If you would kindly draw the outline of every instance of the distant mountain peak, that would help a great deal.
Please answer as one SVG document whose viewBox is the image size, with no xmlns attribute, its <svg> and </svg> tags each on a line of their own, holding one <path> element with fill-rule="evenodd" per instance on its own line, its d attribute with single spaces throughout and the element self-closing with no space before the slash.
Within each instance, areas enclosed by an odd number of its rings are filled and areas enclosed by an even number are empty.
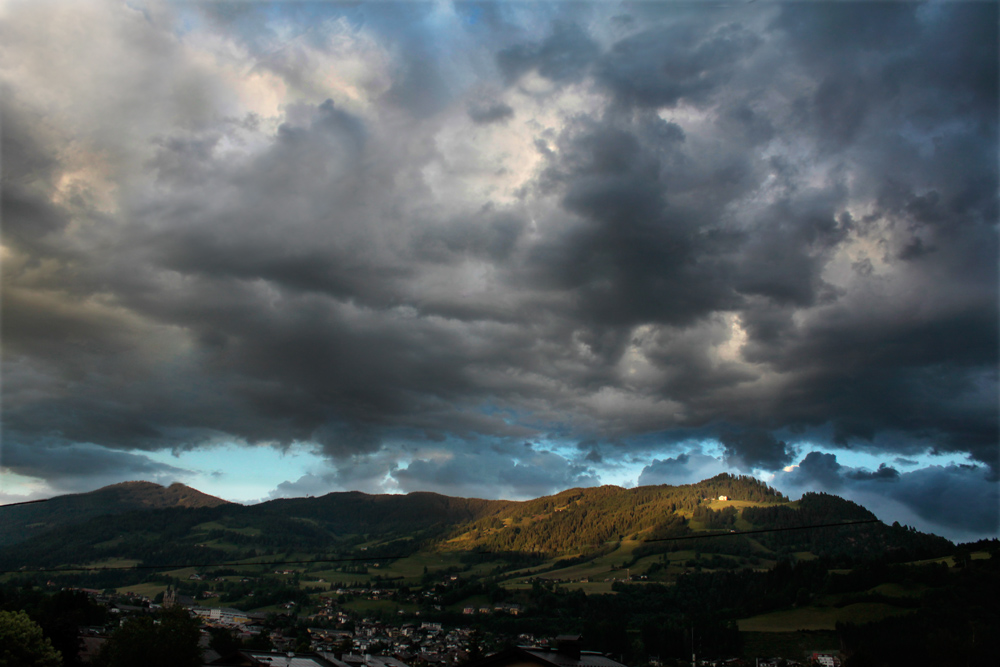
<svg viewBox="0 0 1000 667">
<path fill-rule="evenodd" d="M 175 482 L 166 487 L 156 483 L 145 481 L 128 481 L 101 488 L 90 493 L 97 494 L 123 492 L 129 499 L 146 507 L 213 507 L 229 503 L 229 501 L 207 494 L 179 482 Z"/>
<path fill-rule="evenodd" d="M 34 535 L 61 526 L 84 522 L 98 516 L 118 514 L 134 510 L 177 508 L 207 508 L 233 504 L 228 501 L 202 492 L 177 482 L 167 487 L 150 481 L 134 480 L 114 484 L 89 492 L 57 496 L 44 503 L 14 507 L 5 511 L 5 529 L 0 536 L 0 546 L 22 541 Z"/>
</svg>

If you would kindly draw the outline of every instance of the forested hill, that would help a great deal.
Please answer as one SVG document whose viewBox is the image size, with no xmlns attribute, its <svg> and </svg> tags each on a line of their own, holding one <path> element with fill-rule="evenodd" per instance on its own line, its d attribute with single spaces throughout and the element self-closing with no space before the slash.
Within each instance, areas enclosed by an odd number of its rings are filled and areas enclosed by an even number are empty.
<svg viewBox="0 0 1000 667">
<path fill-rule="evenodd" d="M 647 486 L 630 489 L 611 486 L 567 490 L 555 495 L 522 502 L 448 497 L 436 494 L 373 495 L 357 492 L 333 493 L 317 498 L 280 499 L 250 506 L 230 504 L 184 487 L 155 487 L 163 505 L 169 497 L 174 505 L 157 509 L 135 509 L 140 496 L 146 499 L 141 507 L 154 507 L 148 497 L 133 493 L 145 487 L 118 485 L 78 497 L 69 496 L 25 508 L 35 511 L 35 524 L 12 524 L 41 533 L 0 550 L 0 570 L 128 558 L 148 563 L 221 562 L 276 553 L 348 554 L 360 550 L 373 557 L 428 551 L 529 552 L 591 558 L 626 541 L 654 543 L 642 548 L 649 553 L 685 548 L 728 551 L 742 556 L 761 549 L 775 553 L 809 552 L 834 556 L 879 557 L 892 548 L 921 556 L 947 551 L 950 543 L 938 537 L 880 523 L 844 528 L 787 531 L 756 536 L 756 543 L 736 535 L 713 541 L 662 542 L 665 537 L 696 537 L 704 531 L 807 527 L 826 523 L 874 519 L 874 515 L 855 503 L 828 494 L 808 494 L 794 503 L 754 477 L 723 474 L 696 484 L 677 486 Z M 80 522 L 87 512 L 102 514 Z"/>
<path fill-rule="evenodd" d="M 369 534 L 375 536 L 402 532 L 409 533 L 435 527 L 463 524 L 490 513 L 499 512 L 511 505 L 510 501 L 452 497 L 426 492 L 416 492 L 404 495 L 383 494 L 375 495 L 358 492 L 337 492 L 314 498 L 280 499 L 245 508 L 243 514 L 248 517 L 294 517 L 301 520 L 317 522 L 336 534 Z"/>
<path fill-rule="evenodd" d="M 99 516 L 142 510 L 175 507 L 192 508 L 228 505 L 228 501 L 207 494 L 179 483 L 174 483 L 167 487 L 144 481 L 131 481 L 112 485 L 91 492 L 59 496 L 44 502 L 8 507 L 3 510 L 3 529 L 0 533 L 0 546 L 9 545 L 64 526 L 81 523 Z"/>
<path fill-rule="evenodd" d="M 556 552 L 597 546 L 607 542 L 626 538 L 647 539 L 679 534 L 685 530 L 685 520 L 707 501 L 726 496 L 729 500 L 769 504 L 789 502 L 783 495 L 753 477 L 724 474 L 695 484 L 678 486 L 645 486 L 629 489 L 613 486 L 573 489 L 551 496 L 507 505 L 459 530 L 444 546 L 456 549 L 480 548 L 492 551 L 531 551 Z"/>
</svg>

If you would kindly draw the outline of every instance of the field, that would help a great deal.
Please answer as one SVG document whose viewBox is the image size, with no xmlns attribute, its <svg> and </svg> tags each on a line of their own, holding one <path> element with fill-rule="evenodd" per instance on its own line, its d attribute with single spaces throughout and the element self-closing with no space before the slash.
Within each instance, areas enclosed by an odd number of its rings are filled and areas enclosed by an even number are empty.
<svg viewBox="0 0 1000 667">
<path fill-rule="evenodd" d="M 373 613 L 371 612 L 395 613 L 402 611 L 410 615 L 419 609 L 417 605 L 396 602 L 389 600 L 354 600 L 343 604 L 342 607 L 358 613 Z"/>
<path fill-rule="evenodd" d="M 837 622 L 864 623 L 876 621 L 891 616 L 910 613 L 910 610 L 883 603 L 857 603 L 840 608 L 826 607 L 803 607 L 798 609 L 778 611 L 760 615 L 738 621 L 740 632 L 765 632 L 769 633 L 784 632 L 830 630 L 834 630 Z"/>
<path fill-rule="evenodd" d="M 546 572 L 538 575 L 538 578 L 556 580 L 577 581 L 581 579 L 602 580 L 606 578 L 611 579 L 625 579 L 626 571 L 617 566 L 630 560 L 633 552 L 642 542 L 632 540 L 621 542 L 619 547 L 612 552 L 598 557 L 588 562 Z M 526 578 L 510 580 L 510 584 L 524 583 Z"/>
<path fill-rule="evenodd" d="M 927 585 L 909 582 L 911 583 L 887 583 L 876 586 L 870 590 L 870 592 L 883 595 L 887 597 L 898 597 L 902 598 L 911 597 L 919 597 L 930 588 Z"/>
</svg>

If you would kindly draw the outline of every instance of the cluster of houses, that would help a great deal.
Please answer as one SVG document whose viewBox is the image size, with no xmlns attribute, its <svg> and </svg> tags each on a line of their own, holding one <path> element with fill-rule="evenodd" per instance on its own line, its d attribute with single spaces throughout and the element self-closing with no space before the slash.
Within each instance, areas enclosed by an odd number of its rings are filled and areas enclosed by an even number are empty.
<svg viewBox="0 0 1000 667">
<path fill-rule="evenodd" d="M 429 667 L 451 667 L 468 661 L 471 632 L 468 628 L 446 629 L 436 622 L 409 623 L 397 626 L 366 618 L 354 619 L 330 598 L 323 598 L 325 606 L 310 618 L 332 627 L 308 627 L 312 652 L 309 657 L 288 657 L 299 639 L 291 633 L 265 627 L 266 614 L 242 611 L 234 608 L 201 606 L 191 597 L 179 594 L 169 586 L 163 597 L 163 608 L 182 607 L 199 619 L 206 634 L 209 628 L 226 628 L 237 638 L 246 641 L 263 635 L 277 652 L 241 651 L 237 662 L 233 656 L 220 656 L 206 650 L 206 665 L 245 665 L 249 667 L 268 665 L 287 667 L 409 667 L 414 664 Z M 107 596 L 93 589 L 87 593 L 121 616 L 153 612 L 160 607 L 146 598 L 136 595 Z M 81 638 L 84 650 L 81 656 L 87 663 L 95 656 L 108 633 L 107 628 L 92 628 L 83 630 Z M 520 613 L 520 608 L 515 605 L 498 605 L 487 612 Z M 534 641 L 533 637 L 524 636 L 521 640 Z"/>
<path fill-rule="evenodd" d="M 200 620 L 203 628 L 204 667 L 456 667 L 463 664 L 472 667 L 626 667 L 604 655 L 580 650 L 580 637 L 560 636 L 555 647 L 540 647 L 538 638 L 525 634 L 517 637 L 518 647 L 482 659 L 473 666 L 469 662 L 474 631 L 464 627 L 446 628 L 436 622 L 391 624 L 367 618 L 358 619 L 336 605 L 332 598 L 324 597 L 325 606 L 309 619 L 317 621 L 317 627 L 308 627 L 310 652 L 297 654 L 292 648 L 301 645 L 301 636 L 265 626 L 266 614 L 222 607 L 203 607 L 169 587 L 163 598 L 163 607 L 183 607 Z M 235 637 L 245 640 L 265 636 L 272 647 L 271 651 L 241 650 L 225 657 L 208 649 L 209 628 L 227 628 Z M 120 617 L 155 610 L 159 606 L 138 595 L 105 595 L 96 590 L 86 591 Z M 81 628 L 81 659 L 86 663 L 93 659 L 108 634 L 105 628 Z M 821 665 L 825 667 L 840 667 L 840 657 L 836 652 L 813 651 L 800 662 L 781 660 L 782 665 Z M 489 606 L 465 607 L 465 614 L 523 613 L 519 605 L 503 603 Z M 697 661 L 700 666 L 750 664 L 736 658 L 726 661 Z M 771 667 L 779 662 L 757 660 L 756 667 Z"/>
<path fill-rule="evenodd" d="M 463 608 L 463 614 L 467 615 L 482 614 L 487 615 L 495 613 L 502 613 L 517 616 L 523 612 L 523 606 L 511 603 L 500 603 L 495 605 L 467 606 Z"/>
</svg>

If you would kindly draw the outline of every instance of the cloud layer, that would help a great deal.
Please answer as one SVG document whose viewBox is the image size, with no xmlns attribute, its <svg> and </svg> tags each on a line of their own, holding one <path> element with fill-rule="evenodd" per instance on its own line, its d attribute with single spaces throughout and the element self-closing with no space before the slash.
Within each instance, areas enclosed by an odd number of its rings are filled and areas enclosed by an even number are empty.
<svg viewBox="0 0 1000 667">
<path fill-rule="evenodd" d="M 904 473 L 883 463 L 875 470 L 852 468 L 841 465 L 834 454 L 812 451 L 795 466 L 777 475 L 773 483 L 780 488 L 791 491 L 822 490 L 855 500 L 869 508 L 885 521 L 890 516 L 909 525 L 917 525 L 923 530 L 943 535 L 957 541 L 972 539 L 979 535 L 995 533 L 1000 520 L 1000 488 L 984 468 L 970 465 L 931 466 Z"/>
<path fill-rule="evenodd" d="M 119 457 L 229 443 L 314 443 L 338 472 L 327 482 L 399 490 L 432 489 L 472 495 L 531 495 L 599 481 L 613 467 L 644 460 L 643 479 L 674 479 L 683 443 L 697 437 L 720 443 L 729 470 L 770 472 L 792 464 L 804 438 L 903 458 L 945 452 L 974 463 L 995 482 L 998 466 L 997 7 L 987 4 L 811 4 L 753 6 L 426 4 L 295 5 L 254 3 L 53 5 L 13 1 L 0 14 L 3 181 L 3 467 L 26 476 L 57 481 L 65 453 L 99 449 Z M 811 479 L 848 484 L 903 483 L 885 468 L 865 478 L 817 469 Z M 106 470 L 127 470 L 137 459 L 117 459 Z M 891 497 L 916 508 L 916 496 L 899 492 Z"/>
</svg>

